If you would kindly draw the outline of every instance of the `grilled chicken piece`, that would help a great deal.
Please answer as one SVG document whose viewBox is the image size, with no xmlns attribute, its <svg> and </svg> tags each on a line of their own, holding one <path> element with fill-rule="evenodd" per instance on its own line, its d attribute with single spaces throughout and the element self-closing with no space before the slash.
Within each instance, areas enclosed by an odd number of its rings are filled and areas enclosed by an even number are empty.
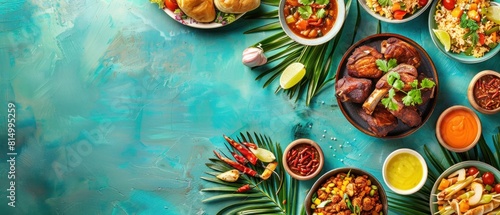
<svg viewBox="0 0 500 215">
<path fill-rule="evenodd" d="M 396 59 L 398 64 L 404 63 L 412 65 L 417 68 L 421 65 L 421 59 L 419 54 L 417 50 L 411 45 L 405 42 L 393 37 L 388 39 L 381 42 L 381 51 L 384 55 L 385 59 L 389 59 L 394 58 Z"/>
<path fill-rule="evenodd" d="M 362 78 L 356 78 L 348 76 L 338 80 L 335 86 L 336 90 L 336 96 L 343 102 L 363 103 L 370 94 L 371 93 L 372 81 L 368 79 Z"/>
<path fill-rule="evenodd" d="M 391 87 L 386 80 L 391 72 L 397 72 L 400 76 L 400 80 L 404 82 L 405 84 L 403 88 L 406 91 L 411 90 L 411 86 L 410 83 L 417 79 L 418 72 L 414 66 L 406 64 L 400 64 L 392 69 L 381 78 L 380 78 L 376 84 L 375 89 L 370 95 L 366 101 L 364 102 L 362 106 L 366 113 L 367 114 L 371 115 L 374 110 L 377 106 L 380 101 L 388 92 Z"/>
<path fill-rule="evenodd" d="M 348 74 L 351 76 L 361 78 L 380 78 L 383 74 L 376 64 L 376 59 L 382 59 L 383 55 L 376 50 L 374 47 L 366 46 L 361 46 L 355 49 L 355 50 L 352 54 L 348 59 L 347 66 Z"/>
<path fill-rule="evenodd" d="M 379 105 L 375 109 L 371 115 L 369 115 L 364 111 L 361 108 L 358 112 L 358 113 L 362 119 L 366 121 L 368 125 L 368 129 L 373 132 L 376 136 L 381 137 L 385 137 L 388 133 L 396 128 L 398 124 L 398 121 L 396 117 L 392 114 L 383 106 Z"/>
<path fill-rule="evenodd" d="M 389 110 L 394 116 L 410 127 L 415 127 L 421 124 L 422 122 L 421 116 L 418 111 L 418 109 L 414 106 L 405 106 L 402 101 L 402 98 L 406 95 L 402 93 L 398 93 L 393 97 L 393 101 L 397 104 L 397 110 Z"/>
</svg>

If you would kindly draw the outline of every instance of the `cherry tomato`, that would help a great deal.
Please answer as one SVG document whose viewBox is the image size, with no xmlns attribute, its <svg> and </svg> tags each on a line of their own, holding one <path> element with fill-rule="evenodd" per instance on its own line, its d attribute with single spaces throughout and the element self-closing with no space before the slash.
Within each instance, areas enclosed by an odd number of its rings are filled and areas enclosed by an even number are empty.
<svg viewBox="0 0 500 215">
<path fill-rule="evenodd" d="M 172 11 L 175 11 L 178 7 L 176 0 L 164 0 L 164 3 L 167 8 Z"/>
<path fill-rule="evenodd" d="M 429 0 L 419 0 L 418 3 L 420 7 L 422 7 L 426 5 L 428 1 Z"/>
<path fill-rule="evenodd" d="M 404 19 L 403 18 L 406 14 L 406 12 L 402 10 L 396 10 L 398 11 L 394 11 L 394 15 L 393 15 L 395 19 L 400 20 Z"/>
<path fill-rule="evenodd" d="M 490 172 L 485 172 L 482 176 L 483 183 L 487 185 L 492 185 L 495 181 L 494 175 Z"/>
<path fill-rule="evenodd" d="M 467 176 L 473 175 L 479 172 L 479 171 L 476 167 L 472 166 L 473 167 L 469 167 L 467 171 L 467 175 L 466 173 Z"/>
<path fill-rule="evenodd" d="M 455 8 L 456 0 L 443 0 L 442 3 L 445 8 L 449 10 L 453 10 Z"/>
<path fill-rule="evenodd" d="M 500 184 L 496 184 L 494 187 L 495 194 L 496 193 L 500 193 Z"/>
</svg>

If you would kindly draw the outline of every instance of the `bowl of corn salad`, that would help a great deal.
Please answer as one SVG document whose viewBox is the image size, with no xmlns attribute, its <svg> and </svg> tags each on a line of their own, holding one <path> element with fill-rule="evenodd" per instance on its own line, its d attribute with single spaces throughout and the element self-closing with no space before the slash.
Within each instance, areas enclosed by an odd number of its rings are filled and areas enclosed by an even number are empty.
<svg viewBox="0 0 500 215">
<path fill-rule="evenodd" d="M 361 169 L 353 167 L 343 167 L 331 170 L 323 175 L 315 182 L 305 198 L 305 207 L 307 215 L 322 215 L 345 214 L 367 214 L 388 215 L 388 205 L 386 193 L 381 183 L 371 174 Z"/>
</svg>

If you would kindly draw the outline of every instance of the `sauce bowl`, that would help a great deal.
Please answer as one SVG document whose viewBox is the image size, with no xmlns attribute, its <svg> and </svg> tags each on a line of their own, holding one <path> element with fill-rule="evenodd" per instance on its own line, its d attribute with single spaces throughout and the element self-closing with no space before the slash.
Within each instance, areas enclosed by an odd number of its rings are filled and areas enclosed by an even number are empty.
<svg viewBox="0 0 500 215">
<path fill-rule="evenodd" d="M 480 120 L 476 113 L 469 108 L 461 105 L 458 105 L 447 108 L 439 117 L 436 124 L 436 137 L 440 144 L 447 149 L 454 152 L 464 152 L 469 150 L 476 145 L 481 136 L 482 128 Z"/>
<path fill-rule="evenodd" d="M 427 178 L 428 171 L 426 162 L 420 154 L 412 149 L 403 148 L 394 151 L 388 155 L 384 162 L 382 171 L 385 184 L 394 192 L 403 195 L 410 195 L 420 190 L 425 183 Z"/>
<path fill-rule="evenodd" d="M 283 166 L 288 174 L 292 177 L 298 180 L 308 180 L 313 178 L 318 175 L 321 171 L 323 167 L 324 163 L 324 157 L 323 152 L 321 148 L 315 141 L 305 138 L 301 138 L 294 141 L 289 144 L 285 149 L 283 155 Z M 311 161 L 312 165 L 306 165 Z M 303 167 L 298 165 L 305 165 Z"/>
<path fill-rule="evenodd" d="M 498 82 L 500 82 L 500 73 L 496 72 L 492 70 L 483 70 L 475 75 L 471 80 L 468 87 L 467 96 L 470 103 L 473 108 L 480 112 L 484 114 L 494 114 L 500 112 L 500 106 L 498 102 L 500 101 L 500 94 L 499 90 Z M 493 100 L 495 105 L 498 105 L 496 108 L 485 108 L 483 104 L 489 102 L 493 102 Z M 497 79 L 495 83 L 484 83 L 490 81 L 483 81 L 483 78 L 489 78 L 487 79 L 493 78 Z M 480 96 L 486 96 L 480 100 L 478 98 L 479 94 L 483 94 Z M 489 88 L 483 87 L 485 86 L 489 86 Z M 493 92 L 485 92 L 491 90 Z M 482 90 L 483 92 L 478 92 Z M 492 85 L 497 84 L 494 86 Z"/>
</svg>

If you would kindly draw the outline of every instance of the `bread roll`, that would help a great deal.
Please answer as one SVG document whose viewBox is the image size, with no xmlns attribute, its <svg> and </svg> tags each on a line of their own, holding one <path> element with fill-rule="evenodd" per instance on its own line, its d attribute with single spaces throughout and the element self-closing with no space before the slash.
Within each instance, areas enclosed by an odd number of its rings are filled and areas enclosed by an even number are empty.
<svg viewBox="0 0 500 215">
<path fill-rule="evenodd" d="M 214 4 L 213 0 L 177 0 L 178 5 L 181 10 L 188 16 L 199 22 L 211 22 L 215 19 L 216 13 Z"/>
<path fill-rule="evenodd" d="M 217 8 L 219 10 L 226 13 L 243 13 L 256 9 L 260 4 L 260 0 L 214 0 L 215 5 Z"/>
</svg>

